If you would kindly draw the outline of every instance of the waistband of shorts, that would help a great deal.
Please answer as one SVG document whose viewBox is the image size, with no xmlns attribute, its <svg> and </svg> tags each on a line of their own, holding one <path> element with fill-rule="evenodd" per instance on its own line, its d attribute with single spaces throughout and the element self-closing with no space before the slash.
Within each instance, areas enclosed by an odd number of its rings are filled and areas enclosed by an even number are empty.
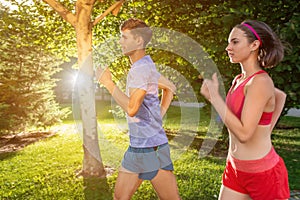
<svg viewBox="0 0 300 200">
<path fill-rule="evenodd" d="M 227 158 L 227 162 L 230 162 L 232 166 L 235 170 L 251 173 L 256 173 L 266 171 L 272 168 L 278 163 L 280 158 L 273 147 L 272 147 L 270 151 L 267 155 L 260 159 L 252 160 L 240 160 L 235 158 L 229 153 Z"/>
<path fill-rule="evenodd" d="M 166 143 L 156 146 L 152 147 L 148 147 L 138 148 L 129 146 L 128 148 L 128 152 L 141 153 L 147 153 L 156 151 L 161 148 L 168 145 L 168 143 Z"/>
</svg>

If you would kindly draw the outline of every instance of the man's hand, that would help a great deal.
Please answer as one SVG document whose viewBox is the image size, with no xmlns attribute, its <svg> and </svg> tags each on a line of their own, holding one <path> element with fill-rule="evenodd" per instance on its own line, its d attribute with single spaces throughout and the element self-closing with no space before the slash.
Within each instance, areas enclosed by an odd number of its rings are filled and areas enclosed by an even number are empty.
<svg viewBox="0 0 300 200">
<path fill-rule="evenodd" d="M 104 85 L 105 87 L 111 83 L 112 82 L 112 78 L 111 73 L 108 67 L 104 70 L 99 67 L 96 70 L 95 74 L 97 81 Z"/>
<path fill-rule="evenodd" d="M 110 71 L 108 67 L 104 70 L 99 67 L 98 69 L 97 67 L 95 74 L 97 81 L 104 85 L 112 95 L 114 90 L 115 89 L 115 85 L 113 81 L 112 80 L 112 76 Z"/>
</svg>

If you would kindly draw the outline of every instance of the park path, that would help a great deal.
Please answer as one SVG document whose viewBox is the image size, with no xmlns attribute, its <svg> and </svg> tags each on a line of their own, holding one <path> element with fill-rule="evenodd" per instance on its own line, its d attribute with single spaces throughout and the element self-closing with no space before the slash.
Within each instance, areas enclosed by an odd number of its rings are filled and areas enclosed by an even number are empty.
<svg viewBox="0 0 300 200">
<path fill-rule="evenodd" d="M 287 116 L 289 116 L 300 117 L 300 109 L 292 108 L 291 108 L 286 115 Z"/>
</svg>

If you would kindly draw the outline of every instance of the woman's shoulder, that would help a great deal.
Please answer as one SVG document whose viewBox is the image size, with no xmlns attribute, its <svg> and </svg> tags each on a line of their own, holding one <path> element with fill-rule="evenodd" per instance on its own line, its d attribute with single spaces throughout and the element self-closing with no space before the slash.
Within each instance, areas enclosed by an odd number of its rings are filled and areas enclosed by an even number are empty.
<svg viewBox="0 0 300 200">
<path fill-rule="evenodd" d="M 249 89 L 249 87 L 253 88 L 258 89 L 261 91 L 269 91 L 274 89 L 274 84 L 272 78 L 266 73 L 261 73 L 256 75 L 246 84 Z"/>
<path fill-rule="evenodd" d="M 272 79 L 269 75 L 268 73 L 260 73 L 258 74 L 257 74 L 251 79 L 252 81 L 253 82 L 261 84 L 273 84 L 273 80 Z"/>
</svg>

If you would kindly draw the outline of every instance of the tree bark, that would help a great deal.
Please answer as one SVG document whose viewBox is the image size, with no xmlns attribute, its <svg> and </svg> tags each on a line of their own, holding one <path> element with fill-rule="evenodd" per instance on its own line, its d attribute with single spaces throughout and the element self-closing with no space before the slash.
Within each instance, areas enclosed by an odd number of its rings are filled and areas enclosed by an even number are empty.
<svg viewBox="0 0 300 200">
<path fill-rule="evenodd" d="M 76 30 L 76 34 L 78 53 L 78 64 L 80 68 L 80 78 L 84 78 L 79 82 L 84 81 L 80 84 L 78 93 L 80 98 L 79 100 L 82 120 L 83 126 L 83 147 L 84 153 L 82 175 L 85 176 L 92 176 L 105 177 L 106 174 L 102 162 L 98 140 L 97 125 L 95 102 L 95 88 L 93 80 L 94 75 L 92 55 L 92 33 L 91 14 L 94 2 L 94 0 L 77 0 L 76 5 L 76 15 L 77 21 L 75 29 Z"/>
<path fill-rule="evenodd" d="M 77 0 L 76 5 L 76 13 L 75 15 L 70 12 L 61 4 L 55 0 L 43 0 L 48 4 L 61 16 L 75 28 L 78 53 L 78 57 L 79 73 L 75 89 L 78 95 L 80 107 L 83 132 L 83 148 L 84 152 L 83 163 L 83 170 L 78 174 L 87 177 L 95 176 L 98 177 L 105 177 L 106 175 L 102 161 L 98 139 L 95 100 L 95 87 L 93 79 L 94 75 L 92 56 L 92 27 L 91 18 L 92 10 L 95 0 Z"/>
</svg>

